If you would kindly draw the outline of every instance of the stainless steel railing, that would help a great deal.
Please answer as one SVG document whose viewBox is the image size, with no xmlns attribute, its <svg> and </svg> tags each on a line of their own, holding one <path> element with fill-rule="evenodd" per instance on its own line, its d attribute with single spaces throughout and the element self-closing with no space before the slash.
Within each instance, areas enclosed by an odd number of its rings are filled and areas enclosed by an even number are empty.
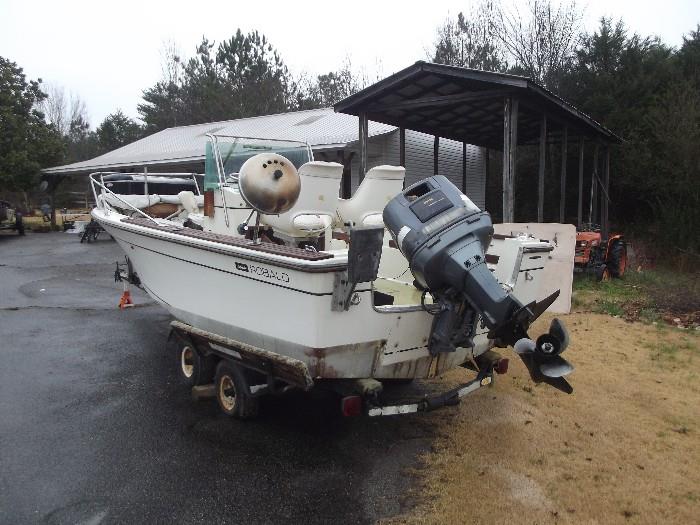
<svg viewBox="0 0 700 525">
<path fill-rule="evenodd" d="M 119 195 L 107 187 L 104 180 L 105 175 L 144 175 L 144 196 L 149 199 L 148 186 L 148 174 L 146 169 L 143 173 L 131 173 L 127 174 L 119 172 L 95 172 L 90 174 L 89 177 L 93 194 L 97 207 L 109 214 L 109 210 L 106 206 L 106 195 L 110 195 L 125 205 L 126 208 L 134 211 L 145 218 L 157 224 L 156 219 L 152 217 L 139 208 L 128 202 Z M 151 175 L 154 177 L 188 177 L 193 179 L 197 191 L 197 195 L 201 195 L 196 173 L 159 173 Z M 97 186 L 100 190 L 99 193 L 102 198 L 98 198 Z"/>
</svg>

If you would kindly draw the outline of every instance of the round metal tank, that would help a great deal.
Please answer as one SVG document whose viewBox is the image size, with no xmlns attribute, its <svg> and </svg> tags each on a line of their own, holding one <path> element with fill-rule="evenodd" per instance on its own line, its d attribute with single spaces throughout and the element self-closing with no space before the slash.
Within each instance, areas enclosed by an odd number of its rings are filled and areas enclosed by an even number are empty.
<svg viewBox="0 0 700 525">
<path fill-rule="evenodd" d="M 253 208 L 263 214 L 281 214 L 292 208 L 299 197 L 301 186 L 301 181 L 294 164 L 282 155 L 271 153 L 262 153 L 249 158 L 241 167 L 238 179 L 240 192 L 245 201 Z"/>
</svg>

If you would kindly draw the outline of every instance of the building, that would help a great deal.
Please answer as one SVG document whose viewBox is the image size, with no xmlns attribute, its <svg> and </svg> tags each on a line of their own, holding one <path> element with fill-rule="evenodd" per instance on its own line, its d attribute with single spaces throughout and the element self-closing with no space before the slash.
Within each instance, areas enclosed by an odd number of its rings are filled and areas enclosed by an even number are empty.
<svg viewBox="0 0 700 525">
<path fill-rule="evenodd" d="M 609 222 L 608 218 L 610 171 L 610 153 L 613 146 L 623 141 L 619 136 L 530 78 L 420 61 L 334 104 L 335 112 L 357 116 L 359 120 L 360 171 L 369 164 L 368 121 L 398 126 L 400 136 L 407 136 L 410 130 L 426 133 L 434 139 L 433 172 L 441 174 L 443 167 L 439 162 L 443 146 L 449 140 L 464 144 L 463 167 L 466 187 L 468 144 L 502 151 L 502 215 L 504 224 L 515 222 L 515 186 L 518 145 L 539 145 L 538 178 L 531 181 L 538 187 L 537 222 L 544 222 L 544 179 L 547 147 L 558 145 L 561 149 L 559 223 L 566 223 L 567 163 L 570 143 L 576 144 L 578 156 L 578 200 L 576 225 L 583 226 L 584 167 L 585 151 L 592 151 L 591 195 L 589 221 L 600 225 L 603 238 L 607 238 Z M 400 143 L 400 155 L 408 155 L 407 147 Z"/>
<path fill-rule="evenodd" d="M 347 196 L 356 189 L 360 182 L 359 121 L 357 116 L 333 112 L 333 108 L 326 108 L 218 122 L 168 128 L 118 149 L 89 160 L 43 170 L 43 174 L 56 176 L 85 175 L 97 171 L 141 172 L 145 167 L 150 172 L 204 172 L 206 135 L 212 133 L 245 137 L 282 139 L 306 141 L 312 147 L 315 159 L 343 163 L 346 167 L 342 188 L 343 196 Z M 483 148 L 468 145 L 464 151 L 461 141 L 441 140 L 438 157 L 439 173 L 448 177 L 478 205 L 483 207 L 485 200 L 485 160 Z M 407 129 L 405 136 L 406 185 L 434 174 L 434 136 Z M 383 164 L 400 165 L 400 132 L 398 127 L 369 121 L 368 125 L 367 168 Z M 466 168 L 463 172 L 463 155 L 466 151 Z"/>
</svg>

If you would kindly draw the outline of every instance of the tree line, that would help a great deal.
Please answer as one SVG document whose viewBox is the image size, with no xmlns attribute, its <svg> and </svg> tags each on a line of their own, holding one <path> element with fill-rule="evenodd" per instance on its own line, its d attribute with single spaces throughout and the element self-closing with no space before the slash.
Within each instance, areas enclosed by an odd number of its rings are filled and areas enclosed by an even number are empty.
<svg viewBox="0 0 700 525">
<path fill-rule="evenodd" d="M 142 123 L 128 117 L 120 110 L 111 113 L 93 130 L 90 125 L 85 104 L 75 93 L 67 96 L 61 86 L 50 85 L 42 86 L 41 80 L 28 80 L 21 67 L 6 58 L 0 57 L 0 191 L 28 192 L 38 184 L 40 168 L 86 160 L 128 144 L 144 136 L 169 127 L 241 118 L 297 110 L 327 107 L 357 91 L 369 83 L 366 75 L 354 72 L 348 59 L 338 70 L 312 77 L 307 75 L 293 76 L 277 51 L 265 36 L 256 31 L 245 34 L 239 29 L 231 38 L 218 44 L 204 38 L 191 58 L 183 60 L 172 43 L 166 46 L 163 53 L 162 78 L 154 85 L 143 91 L 143 100 L 137 108 Z"/>
<path fill-rule="evenodd" d="M 428 57 L 435 62 L 528 76 L 568 101 L 625 139 L 612 155 L 611 219 L 627 229 L 654 230 L 660 243 L 698 253 L 700 239 L 692 230 L 700 221 L 700 26 L 686 35 L 677 49 L 654 37 L 645 37 L 629 31 L 622 22 L 603 18 L 592 33 L 581 27 L 581 14 L 575 3 L 531 0 L 517 10 L 491 0 L 482 0 L 439 26 Z M 291 74 L 278 50 L 259 31 L 237 32 L 229 39 L 217 44 L 204 37 L 192 56 L 185 59 L 173 44 L 164 48 L 160 81 L 143 90 L 143 98 L 137 109 L 141 123 L 117 110 L 92 130 L 84 103 L 76 96 L 66 97 L 62 89 L 27 80 L 20 66 L 0 56 L 0 189 L 27 191 L 37 184 L 39 168 L 88 159 L 169 127 L 329 106 L 375 81 L 354 70 L 348 60 L 337 70 L 315 76 Z M 516 216 L 531 217 L 536 197 L 534 179 L 536 156 L 525 148 L 518 161 Z M 546 209 L 558 211 L 558 148 L 549 148 Z M 498 186 L 498 155 L 494 154 L 488 184 Z M 575 210 L 575 177 L 570 177 L 568 210 Z"/>
<path fill-rule="evenodd" d="M 628 30 L 622 20 L 601 19 L 592 33 L 581 29 L 582 14 L 574 3 L 531 0 L 521 9 L 503 7 L 501 3 L 485 0 L 473 5 L 473 9 L 448 19 L 438 29 L 431 58 L 436 62 L 530 77 L 622 137 L 624 142 L 613 149 L 611 161 L 610 217 L 616 227 L 653 236 L 658 247 L 700 254 L 700 237 L 694 230 L 700 223 L 700 25 L 685 35 L 679 48 L 671 47 L 655 36 L 642 36 Z M 537 155 L 534 149 L 521 148 L 516 186 L 516 216 L 533 218 L 536 199 Z M 549 147 L 545 207 L 549 211 L 548 220 L 558 220 L 560 148 Z M 567 207 L 569 220 L 575 219 L 578 177 L 568 177 Z M 500 183 L 498 169 L 499 155 L 493 155 L 489 184 L 498 188 Z M 570 172 L 577 173 L 577 159 L 572 154 Z M 499 210 L 500 204 L 494 199 L 492 209 Z"/>
</svg>

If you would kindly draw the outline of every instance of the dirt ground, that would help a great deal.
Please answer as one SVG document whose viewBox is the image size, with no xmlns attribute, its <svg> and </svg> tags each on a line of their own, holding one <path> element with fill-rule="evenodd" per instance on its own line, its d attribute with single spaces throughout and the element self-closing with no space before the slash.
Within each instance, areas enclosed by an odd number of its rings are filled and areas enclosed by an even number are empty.
<svg viewBox="0 0 700 525">
<path fill-rule="evenodd" d="M 464 399 L 458 408 L 430 414 L 425 424 L 434 425 L 439 436 L 432 451 L 423 457 L 424 467 L 414 474 L 423 481 L 413 495 L 420 502 L 410 514 L 394 519 L 391 523 L 622 523 L 697 522 L 700 509 L 700 331 L 632 322 L 592 312 L 562 316 L 571 332 L 572 342 L 565 355 L 577 368 L 570 377 L 575 392 L 568 396 L 547 386 L 532 384 L 522 363 L 513 354 L 508 375 L 498 377 L 494 389 L 484 389 Z M 537 334 L 546 331 L 550 319 L 540 319 L 531 332 Z M 466 372 L 454 371 L 446 378 L 461 380 Z"/>
</svg>

